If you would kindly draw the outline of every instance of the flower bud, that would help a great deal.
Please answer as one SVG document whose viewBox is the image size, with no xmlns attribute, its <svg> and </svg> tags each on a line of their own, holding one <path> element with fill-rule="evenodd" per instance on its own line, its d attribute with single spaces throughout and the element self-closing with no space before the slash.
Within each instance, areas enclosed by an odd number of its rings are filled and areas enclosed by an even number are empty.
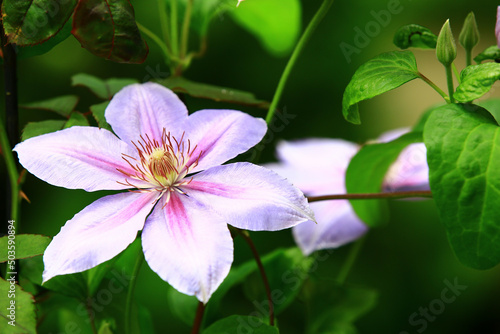
<svg viewBox="0 0 500 334">
<path fill-rule="evenodd" d="M 470 12 L 466 18 L 463 26 L 459 36 L 459 42 L 465 49 L 470 51 L 479 41 L 479 32 L 475 18 L 474 12 Z"/>
<path fill-rule="evenodd" d="M 456 45 L 452 33 L 450 26 L 449 19 L 448 19 L 443 26 L 439 34 L 437 39 L 436 54 L 438 59 L 442 64 L 446 66 L 450 66 L 456 57 L 457 53 Z"/>
</svg>

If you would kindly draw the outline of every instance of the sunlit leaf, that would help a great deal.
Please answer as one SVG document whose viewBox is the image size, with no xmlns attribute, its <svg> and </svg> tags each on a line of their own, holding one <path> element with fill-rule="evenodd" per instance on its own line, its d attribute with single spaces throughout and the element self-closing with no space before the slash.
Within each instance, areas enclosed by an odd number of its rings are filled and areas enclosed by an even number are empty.
<svg viewBox="0 0 500 334">
<path fill-rule="evenodd" d="M 138 80 L 129 78 L 112 78 L 105 80 L 96 77 L 85 73 L 81 73 L 72 76 L 72 86 L 84 86 L 90 90 L 98 97 L 105 100 L 109 100 L 121 89 L 126 86 L 131 84 L 138 83 Z"/>
<path fill-rule="evenodd" d="M 34 301 L 35 301 L 32 295 L 24 291 L 19 285 L 15 284 L 15 281 L 7 281 L 0 277 L 0 332 L 3 334 L 17 334 L 21 333 L 32 334 L 36 333 L 36 317 Z M 8 279 L 11 277 L 8 274 Z"/>
<path fill-rule="evenodd" d="M 481 97 L 488 92 L 496 81 L 500 79 L 500 64 L 498 63 L 490 62 L 477 65 L 467 66 L 461 73 L 461 82 L 453 96 L 458 102 L 469 102 Z"/>
<path fill-rule="evenodd" d="M 97 56 L 117 62 L 132 63 L 142 63 L 146 58 L 149 50 L 147 44 L 142 38 L 136 24 L 134 10 L 131 4 L 128 0 L 87 0 L 78 2 L 73 19 L 73 34 L 85 49 Z"/>
<path fill-rule="evenodd" d="M 36 122 L 31 122 L 27 124 L 24 128 L 22 132 L 22 137 L 21 135 L 23 141 L 29 138 L 37 136 L 48 133 L 54 132 L 63 129 L 66 122 L 65 120 L 48 120 L 44 121 Z"/>
<path fill-rule="evenodd" d="M 28 104 L 22 105 L 21 107 L 29 109 L 36 109 L 47 110 L 58 114 L 64 117 L 69 117 L 70 113 L 74 110 L 79 101 L 79 97 L 74 95 L 66 95 L 42 101 L 33 102 Z"/>
<path fill-rule="evenodd" d="M 435 49 L 437 42 L 437 36 L 433 34 L 431 30 L 422 26 L 415 24 L 410 24 L 402 27 L 395 33 L 393 41 L 394 44 L 401 49 L 406 49 L 411 47 L 415 48 L 428 49 Z"/>
<path fill-rule="evenodd" d="M 0 253 L 0 263 L 9 260 L 20 259 L 27 258 L 43 254 L 46 248 L 50 242 L 52 238 L 45 236 L 41 235 L 29 234 L 18 234 L 13 238 L 9 238 L 6 236 L 0 238 L 0 249 L 7 251 Z M 14 250 L 13 257 L 8 257 L 8 250 Z"/>
<path fill-rule="evenodd" d="M 495 99 L 490 99 L 482 101 L 478 101 L 476 104 L 484 108 L 490 112 L 497 122 L 498 124 L 500 121 L 500 98 L 493 98 Z"/>
<path fill-rule="evenodd" d="M 497 170 L 500 163 L 500 128 L 491 115 L 483 108 L 473 105 L 448 104 L 434 110 L 426 123 L 424 130 L 424 141 L 427 148 L 427 158 L 430 170 L 429 174 L 430 184 L 440 217 L 446 228 L 450 243 L 460 261 L 467 266 L 478 269 L 489 269 L 500 262 L 500 186 L 500 175 Z"/>
<path fill-rule="evenodd" d="M 369 144 L 362 147 L 359 151 L 352 159 L 348 167 L 346 174 L 346 186 L 348 193 L 377 193 L 381 191 L 383 180 L 389 168 L 399 155 L 404 148 L 410 144 L 422 141 L 422 132 L 410 132 L 390 142 L 386 143 Z M 388 211 L 386 200 L 380 200 L 351 200 L 350 202 L 358 217 L 371 227 L 382 225 L 387 221 Z"/>
<path fill-rule="evenodd" d="M 500 50 L 497 45 L 494 45 L 489 47 L 479 54 L 474 58 L 474 61 L 478 64 L 486 60 L 491 60 L 495 61 L 500 60 Z"/>
<path fill-rule="evenodd" d="M 237 90 L 233 89 L 196 82 L 180 77 L 171 77 L 157 82 L 177 93 L 184 93 L 194 97 L 210 99 L 217 101 L 253 106 L 266 109 L 269 107 L 269 103 L 265 101 L 257 99 L 252 93 Z"/>
<path fill-rule="evenodd" d="M 415 58 L 412 52 L 408 51 L 396 51 L 381 54 L 370 60 L 358 68 L 345 90 L 343 97 L 342 108 L 345 119 L 352 123 L 359 124 L 360 118 L 357 103 L 389 91 L 419 77 Z"/>
<path fill-rule="evenodd" d="M 284 55 L 290 52 L 295 45 L 300 33 L 301 27 L 301 5 L 299 0 L 252 0 L 241 2 L 237 8 L 228 12 L 235 22 L 255 36 L 258 39 L 268 52 L 278 56 Z"/>
<path fill-rule="evenodd" d="M 222 18 L 226 10 L 231 10 L 236 8 L 236 2 L 232 0 L 192 0 L 192 10 L 190 27 L 201 36 L 206 36 L 210 22 L 218 17 Z M 183 17 L 185 13 L 185 10 L 188 0 L 181 0 L 177 2 L 178 16 Z M 171 0 L 161 0 L 166 2 L 168 6 L 171 4 Z"/>
<path fill-rule="evenodd" d="M 22 46 L 27 45 L 35 45 L 43 42 L 54 36 L 60 31 L 71 16 L 76 6 L 77 0 L 56 1 L 34 0 L 4 0 L 2 3 L 2 16 L 3 26 L 8 37 L 9 42 Z"/>
</svg>

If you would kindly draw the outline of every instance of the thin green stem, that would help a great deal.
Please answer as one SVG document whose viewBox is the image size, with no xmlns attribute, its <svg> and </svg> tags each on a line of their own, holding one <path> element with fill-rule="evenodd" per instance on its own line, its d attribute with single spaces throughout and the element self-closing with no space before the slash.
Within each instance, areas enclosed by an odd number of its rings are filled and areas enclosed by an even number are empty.
<svg viewBox="0 0 500 334">
<path fill-rule="evenodd" d="M 309 202 L 314 202 L 328 200 L 346 200 L 344 199 L 352 200 L 375 199 L 390 199 L 413 198 L 418 197 L 429 198 L 433 197 L 431 191 L 405 191 L 403 192 L 372 193 L 345 194 L 334 195 L 314 196 L 307 197 Z"/>
<path fill-rule="evenodd" d="M 470 66 L 472 63 L 472 49 L 467 49 L 467 48 L 465 49 L 466 53 L 466 66 Z"/>
<path fill-rule="evenodd" d="M 136 22 L 138 27 L 140 30 L 142 32 L 155 42 L 160 48 L 164 54 L 166 63 L 169 64 L 172 58 L 173 59 L 174 58 L 167 46 L 158 36 L 141 24 L 137 22 Z"/>
<path fill-rule="evenodd" d="M 91 324 L 91 329 L 93 334 L 98 334 L 98 332 L 95 325 L 95 317 L 94 313 L 90 304 L 92 302 L 91 298 L 88 298 L 86 304 L 86 308 L 87 314 L 89 318 L 90 326 Z"/>
<path fill-rule="evenodd" d="M 183 23 L 181 41 L 181 45 L 180 56 L 181 60 L 184 60 L 188 50 L 189 36 L 189 30 L 191 21 L 193 2 L 193 0 L 188 0 L 186 6 L 186 8 Z"/>
<path fill-rule="evenodd" d="M 173 54 L 177 57 L 179 57 L 178 33 L 178 16 L 177 1 L 170 1 L 171 6 L 170 19 L 170 31 L 171 49 Z"/>
<path fill-rule="evenodd" d="M 200 330 L 202 322 L 205 309 L 205 305 L 203 302 L 199 302 L 197 308 L 191 332 L 191 334 L 198 334 Z"/>
<path fill-rule="evenodd" d="M 448 95 L 433 82 L 428 78 L 424 75 L 422 73 L 418 72 L 419 77 L 431 87 L 440 95 L 444 98 L 447 103 L 449 103 L 449 99 Z"/>
<path fill-rule="evenodd" d="M 257 250 L 248 232 L 244 230 L 237 229 L 237 230 L 247 243 L 251 250 L 256 262 L 264 284 L 266 295 L 268 300 L 269 314 L 269 324 L 274 327 L 274 305 L 272 300 L 271 291 L 268 279 L 263 265 Z"/>
<path fill-rule="evenodd" d="M 459 73 L 457 68 L 455 64 L 456 63 L 452 63 L 452 66 L 453 72 L 455 75 L 455 76 L 457 79 L 458 84 L 462 83 L 461 82 L 460 73 Z"/>
<path fill-rule="evenodd" d="M 330 8 L 334 1 L 335 0 L 324 0 L 321 6 L 318 10 L 313 18 L 302 35 L 295 48 L 282 74 L 275 92 L 267 114 L 266 119 L 268 125 L 272 120 L 279 102 L 287 81 L 292 69 L 296 63 L 297 59 L 317 27 Z"/>
<path fill-rule="evenodd" d="M 162 34 L 162 36 L 167 46 L 170 45 L 170 35 L 168 23 L 168 11 L 167 7 L 166 0 L 157 0 L 158 6 L 160 23 Z"/>
<path fill-rule="evenodd" d="M 454 94 L 454 88 L 452 70 L 451 65 L 447 65 L 449 66 L 445 66 L 446 71 L 447 83 L 449 95 L 450 103 L 454 103 L 453 92 Z"/>
<path fill-rule="evenodd" d="M 141 266 L 144 261 L 144 256 L 142 248 L 139 247 L 139 253 L 136 260 L 134 267 L 132 276 L 129 283 L 126 300 L 125 311 L 125 330 L 126 334 L 131 334 L 131 317 L 132 301 L 134 294 L 137 279 Z"/>
<path fill-rule="evenodd" d="M 20 200 L 19 191 L 19 185 L 18 183 L 19 175 L 16 164 L 8 138 L 4 127 L 3 122 L 0 121 L 0 143 L 8 174 L 10 185 L 11 193 L 10 191 L 11 203 L 11 211 L 9 219 L 13 220 L 15 222 L 13 224 L 17 233 L 17 226 L 19 211 Z"/>
<path fill-rule="evenodd" d="M 365 239 L 365 237 L 363 237 L 359 239 L 352 245 L 347 258 L 341 268 L 338 275 L 337 280 L 340 285 L 343 285 L 347 277 L 353 266 L 361 249 Z"/>
</svg>

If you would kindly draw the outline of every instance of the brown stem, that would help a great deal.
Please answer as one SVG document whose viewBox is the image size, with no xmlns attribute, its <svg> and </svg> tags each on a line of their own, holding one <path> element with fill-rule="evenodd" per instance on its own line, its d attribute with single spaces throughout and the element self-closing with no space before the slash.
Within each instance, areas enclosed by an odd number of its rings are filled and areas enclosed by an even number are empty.
<svg viewBox="0 0 500 334">
<path fill-rule="evenodd" d="M 199 302 L 198 305 L 196 312 L 195 318 L 193 324 L 191 334 L 198 334 L 200 330 L 204 313 L 205 309 L 205 306 L 203 302 Z"/>
<path fill-rule="evenodd" d="M 333 195 L 315 196 L 311 196 L 307 197 L 308 201 L 311 202 L 321 201 L 328 200 L 337 200 L 346 199 L 350 200 L 373 199 L 383 199 L 388 198 L 393 199 L 404 198 L 423 197 L 428 198 L 432 198 L 433 196 L 431 191 L 404 191 L 400 192 L 373 193 L 344 194 Z"/>
<path fill-rule="evenodd" d="M 268 301 L 269 311 L 269 324 L 274 327 L 274 307 L 271 295 L 270 285 L 263 265 L 254 243 L 250 237 L 247 231 L 237 229 L 249 246 L 255 259 L 261 275 L 265 289 Z"/>
</svg>

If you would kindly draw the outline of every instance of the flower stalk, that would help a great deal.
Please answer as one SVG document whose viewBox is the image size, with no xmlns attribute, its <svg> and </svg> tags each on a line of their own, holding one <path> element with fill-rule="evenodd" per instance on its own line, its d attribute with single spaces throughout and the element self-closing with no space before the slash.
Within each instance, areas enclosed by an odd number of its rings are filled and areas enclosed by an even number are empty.
<svg viewBox="0 0 500 334">
<path fill-rule="evenodd" d="M 419 197 L 428 198 L 432 198 L 432 191 L 403 191 L 401 192 L 372 193 L 343 194 L 333 195 L 315 196 L 311 196 L 307 197 L 309 202 L 315 202 L 329 200 L 354 200 L 377 199 L 391 199 L 412 198 Z"/>
</svg>

